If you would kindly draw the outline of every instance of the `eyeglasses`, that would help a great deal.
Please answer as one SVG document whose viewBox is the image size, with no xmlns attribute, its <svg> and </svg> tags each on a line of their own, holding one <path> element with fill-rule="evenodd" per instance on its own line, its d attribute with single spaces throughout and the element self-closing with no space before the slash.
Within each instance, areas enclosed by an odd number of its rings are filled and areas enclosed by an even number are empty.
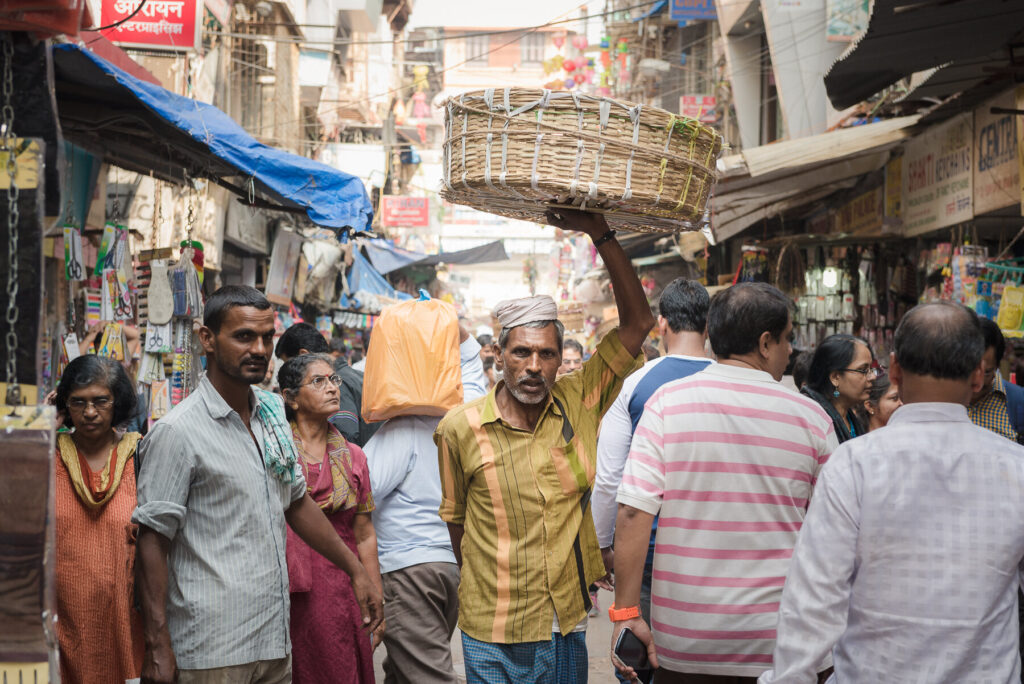
<svg viewBox="0 0 1024 684">
<path fill-rule="evenodd" d="M 864 368 L 852 369 L 848 368 L 843 370 L 843 372 L 852 372 L 860 374 L 866 377 L 866 376 L 877 377 L 878 373 L 876 369 L 872 367 Z"/>
<path fill-rule="evenodd" d="M 317 376 L 308 382 L 303 384 L 312 386 L 314 390 L 321 391 L 326 388 L 328 381 L 336 387 L 340 386 L 342 383 L 342 378 L 337 374 L 329 376 Z"/>
<path fill-rule="evenodd" d="M 113 405 L 113 400 L 105 397 L 102 397 L 92 400 L 77 398 L 70 399 L 67 403 L 69 409 L 73 411 L 80 412 L 84 411 L 87 406 L 91 406 L 96 410 L 102 412 L 110 409 Z"/>
</svg>

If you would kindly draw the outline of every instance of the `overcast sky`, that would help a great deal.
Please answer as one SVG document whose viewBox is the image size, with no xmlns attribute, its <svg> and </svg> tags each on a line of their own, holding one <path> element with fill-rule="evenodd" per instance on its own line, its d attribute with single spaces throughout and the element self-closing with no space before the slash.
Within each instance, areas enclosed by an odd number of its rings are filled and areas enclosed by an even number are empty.
<svg viewBox="0 0 1024 684">
<path fill-rule="evenodd" d="M 591 13 L 600 13 L 605 6 L 602 0 L 489 0 L 415 0 L 410 21 L 410 28 L 442 26 L 503 28 L 539 25 L 553 20 L 578 17 L 580 5 L 586 5 Z"/>
</svg>

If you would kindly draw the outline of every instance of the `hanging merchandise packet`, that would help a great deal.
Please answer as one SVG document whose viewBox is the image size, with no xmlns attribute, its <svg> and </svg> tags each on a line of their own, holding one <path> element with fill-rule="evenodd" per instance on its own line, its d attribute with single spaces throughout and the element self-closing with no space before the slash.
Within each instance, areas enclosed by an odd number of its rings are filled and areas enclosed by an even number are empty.
<svg viewBox="0 0 1024 684">
<path fill-rule="evenodd" d="M 112 264 L 108 266 L 108 262 L 113 256 L 113 252 L 115 251 L 119 228 L 113 222 L 107 222 L 104 227 L 94 271 L 94 276 L 101 276 L 106 268 L 113 268 Z"/>
</svg>

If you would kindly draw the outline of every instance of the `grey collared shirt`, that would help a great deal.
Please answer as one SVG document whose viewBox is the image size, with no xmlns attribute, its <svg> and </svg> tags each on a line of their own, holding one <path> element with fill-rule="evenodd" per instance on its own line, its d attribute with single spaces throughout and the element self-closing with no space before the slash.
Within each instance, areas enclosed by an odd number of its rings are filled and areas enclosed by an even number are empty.
<svg viewBox="0 0 1024 684">
<path fill-rule="evenodd" d="M 170 539 L 167 620 L 178 667 L 184 669 L 207 669 L 281 658 L 290 653 L 289 624 L 289 586 L 286 559 L 286 509 L 305 494 L 306 486 L 300 472 L 287 484 L 266 471 L 261 453 L 242 420 L 204 377 L 196 391 L 158 422 L 141 444 L 138 504 L 132 519 Z M 258 443 L 263 444 L 263 427 L 255 417 L 249 422 Z"/>
</svg>

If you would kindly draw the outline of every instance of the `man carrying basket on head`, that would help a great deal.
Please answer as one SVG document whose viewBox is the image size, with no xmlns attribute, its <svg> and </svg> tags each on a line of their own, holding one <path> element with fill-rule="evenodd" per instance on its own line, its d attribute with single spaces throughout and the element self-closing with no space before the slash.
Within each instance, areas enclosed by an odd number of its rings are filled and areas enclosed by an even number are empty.
<svg viewBox="0 0 1024 684">
<path fill-rule="evenodd" d="M 563 331 L 553 299 L 543 296 L 502 302 L 494 309 L 502 329 L 493 353 L 505 376 L 486 396 L 449 411 L 433 436 L 438 447 L 443 496 L 439 514 L 448 524 L 454 551 L 462 569 L 459 622 L 469 683 L 586 682 L 588 666 L 585 632 L 591 602 L 587 586 L 605 575 L 589 506 L 596 465 L 596 442 L 599 420 L 618 394 L 624 378 L 642 364 L 641 347 L 654 323 L 647 299 L 631 263 L 601 215 L 561 210 L 547 213 L 550 225 L 590 235 L 610 275 L 621 326 L 607 334 L 581 371 L 555 379 L 562 357 Z"/>
</svg>

